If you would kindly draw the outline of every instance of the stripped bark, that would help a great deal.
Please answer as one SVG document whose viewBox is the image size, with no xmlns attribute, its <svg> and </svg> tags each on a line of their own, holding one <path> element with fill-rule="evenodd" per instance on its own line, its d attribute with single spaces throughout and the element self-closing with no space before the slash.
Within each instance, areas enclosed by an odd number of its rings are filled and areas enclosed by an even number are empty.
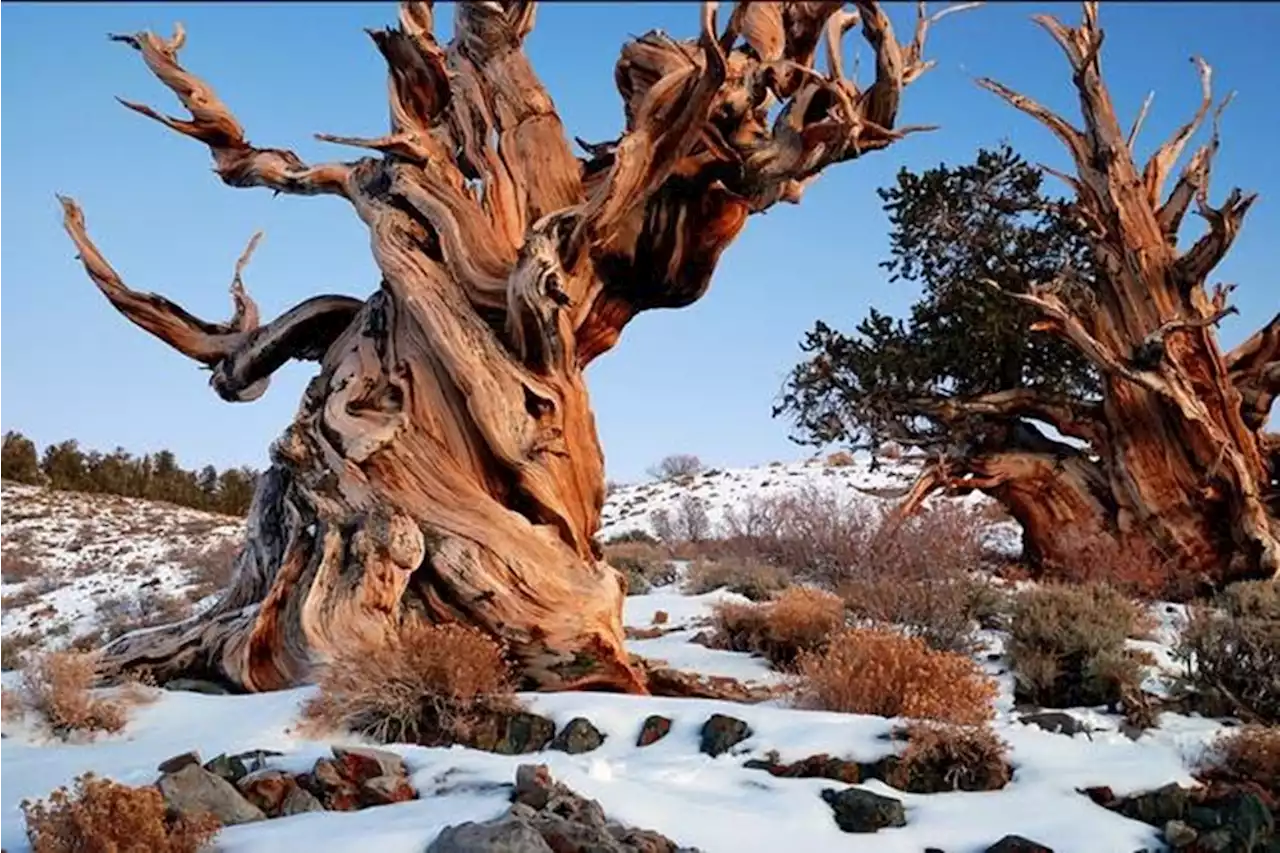
<svg viewBox="0 0 1280 853">
<path fill-rule="evenodd" d="M 328 194 L 345 198 L 368 228 L 382 281 L 368 300 L 317 296 L 263 326 L 236 276 L 236 317 L 228 324 L 208 324 L 163 298 L 131 291 L 91 243 L 79 208 L 65 199 L 66 225 L 89 274 L 120 313 L 173 347 L 213 369 L 215 390 L 229 401 L 260 397 L 272 371 L 290 357 L 320 361 L 295 421 L 272 448 L 272 465 L 259 484 L 232 587 L 211 611 L 189 622 L 123 637 L 104 650 L 104 677 L 147 668 L 162 682 L 181 675 L 215 679 L 249 691 L 302 683 L 337 650 L 385 638 L 403 620 L 455 621 L 476 626 L 505 642 L 529 687 L 645 691 L 648 681 L 622 648 L 622 577 L 604 562 L 595 541 L 604 497 L 603 460 L 583 378 L 584 367 L 616 344 L 625 325 L 641 310 L 689 305 L 706 291 L 718 259 L 750 215 L 799 197 L 825 168 L 884 148 L 917 128 L 895 127 L 902 90 L 929 67 L 921 51 L 931 19 L 922 7 L 914 41 L 903 46 L 876 3 L 802 2 L 736 5 L 721 30 L 714 1 L 702 4 L 699 38 L 683 42 L 654 31 L 624 45 L 614 73 L 626 116 L 622 135 L 574 156 L 555 108 L 522 50 L 536 15 L 532 2 L 458 4 L 451 42 L 436 41 L 431 3 L 411 2 L 401 6 L 399 26 L 370 33 L 388 65 L 391 128 L 379 138 L 319 137 L 376 153 L 353 161 L 311 166 L 288 150 L 255 147 L 211 88 L 178 63 L 184 32 L 167 41 L 147 32 L 122 37 L 191 114 L 182 120 L 127 101 L 126 106 L 208 146 L 224 183 L 301 195 Z M 864 87 L 844 74 L 839 59 L 841 36 L 859 23 L 877 58 L 874 79 Z M 831 50 L 826 74 L 815 66 L 824 37 Z"/>
</svg>

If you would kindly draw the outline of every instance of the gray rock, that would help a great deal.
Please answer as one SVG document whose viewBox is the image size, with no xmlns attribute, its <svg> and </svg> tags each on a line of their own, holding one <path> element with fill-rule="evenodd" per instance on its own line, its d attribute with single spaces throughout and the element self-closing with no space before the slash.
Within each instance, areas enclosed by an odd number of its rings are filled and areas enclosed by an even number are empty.
<svg viewBox="0 0 1280 853">
<path fill-rule="evenodd" d="M 580 754 L 590 752 L 600 747 L 604 740 L 604 736 L 588 719 L 581 717 L 573 718 L 556 736 L 551 743 L 552 749 L 572 754 Z"/>
<path fill-rule="evenodd" d="M 890 827 L 902 827 L 906 825 L 905 808 L 900 800 L 879 795 L 863 789 L 851 787 L 839 792 L 832 789 L 824 789 L 821 793 L 822 798 L 831 806 L 837 824 L 842 831 L 853 833 L 867 833 Z"/>
<path fill-rule="evenodd" d="M 190 764 L 201 765 L 199 753 L 195 751 L 191 751 L 166 759 L 157 766 L 157 771 L 163 774 L 175 772 Z"/>
<path fill-rule="evenodd" d="M 237 783 L 247 775 L 249 771 L 244 762 L 239 756 L 230 756 L 226 754 L 220 754 L 203 765 L 204 769 L 216 775 L 233 784 Z"/>
<path fill-rule="evenodd" d="M 287 793 L 281 805 L 279 816 L 283 817 L 310 812 L 324 811 L 324 806 L 315 796 L 300 786 L 294 785 Z"/>
<path fill-rule="evenodd" d="M 1039 843 L 1020 836 L 1011 834 L 1004 837 L 986 849 L 985 853 L 1053 853 L 1052 849 Z"/>
<path fill-rule="evenodd" d="M 182 813 L 191 814 L 203 812 L 211 813 L 226 827 L 265 819 L 265 814 L 241 795 L 232 784 L 218 775 L 192 763 L 173 773 L 165 774 L 158 780 L 157 785 L 168 806 Z"/>
<path fill-rule="evenodd" d="M 643 721 L 636 745 L 640 747 L 647 746 L 663 738 L 669 733 L 672 723 L 672 719 L 659 715 L 650 715 Z"/>
<path fill-rule="evenodd" d="M 401 756 L 390 751 L 364 747 L 352 747 L 332 746 L 332 754 L 349 779 L 357 783 L 380 776 L 389 776 L 408 777 L 408 770 Z"/>
<path fill-rule="evenodd" d="M 701 731 L 700 748 L 701 752 L 714 757 L 729 751 L 734 746 L 751 736 L 751 728 L 743 721 L 726 715 L 714 714 L 704 724 Z"/>
<path fill-rule="evenodd" d="M 1196 841 L 1198 834 L 1196 830 L 1181 820 L 1169 820 L 1163 828 L 1163 839 L 1174 848 L 1181 848 L 1189 846 Z"/>
<path fill-rule="evenodd" d="M 1062 734 L 1070 736 L 1080 733 L 1085 733 L 1090 730 L 1084 723 L 1071 715 L 1063 712 L 1050 711 L 1021 715 L 1019 722 L 1036 726 L 1048 732 Z"/>
<path fill-rule="evenodd" d="M 538 831 L 524 818 L 508 816 L 494 821 L 479 823 L 471 822 L 445 828 L 427 848 L 426 853 L 555 853 Z"/>
</svg>

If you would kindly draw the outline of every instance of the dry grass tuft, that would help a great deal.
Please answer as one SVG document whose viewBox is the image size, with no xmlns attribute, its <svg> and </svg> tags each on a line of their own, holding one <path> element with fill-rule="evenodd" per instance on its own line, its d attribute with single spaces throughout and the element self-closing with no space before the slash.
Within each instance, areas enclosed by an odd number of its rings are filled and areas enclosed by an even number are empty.
<svg viewBox="0 0 1280 853">
<path fill-rule="evenodd" d="M 1235 583 L 1219 596 L 1216 608 L 1193 608 L 1188 623 L 1184 628 L 1177 653 L 1187 666 L 1186 683 L 1230 708 L 1234 714 L 1272 725 L 1280 721 L 1280 589 L 1271 581 Z"/>
<path fill-rule="evenodd" d="M 843 628 L 845 623 L 844 605 L 840 598 L 824 591 L 802 587 L 785 589 L 774 601 L 763 604 L 741 604 L 725 602 L 716 605 L 713 610 L 713 623 L 717 632 L 716 643 L 732 650 L 760 653 L 776 667 L 785 670 L 793 668 L 799 653 L 817 651 L 825 645 L 831 635 Z"/>
<path fill-rule="evenodd" d="M 7 671 L 21 669 L 28 651 L 38 646 L 43 638 L 39 632 L 33 631 L 14 631 L 0 641 L 0 670 Z"/>
<path fill-rule="evenodd" d="M 496 711 L 516 708 L 511 677 L 500 645 L 474 629 L 452 624 L 434 625 L 416 621 L 404 624 L 388 641 L 340 654 L 325 669 L 319 680 L 320 694 L 304 707 L 304 717 L 317 727 L 346 729 L 385 742 L 409 742 L 432 746 L 470 742 L 477 728 Z"/>
<path fill-rule="evenodd" d="M 119 732 L 126 724 L 126 702 L 96 697 L 91 691 L 95 678 L 95 658 L 91 655 L 69 652 L 53 652 L 31 657 L 22 671 L 21 695 L 23 704 L 44 719 L 56 735 L 64 737 L 76 732 Z"/>
<path fill-rule="evenodd" d="M 220 824 L 212 815 L 204 814 L 194 816 L 168 813 L 162 794 L 155 787 L 132 787 L 89 774 L 76 778 L 74 792 L 60 788 L 51 793 L 47 801 L 23 801 L 21 807 L 27 823 L 27 833 L 34 853 L 113 853 L 129 851 L 146 851 L 150 853 L 194 853 L 207 847 L 220 829 Z"/>
<path fill-rule="evenodd" d="M 1020 593 L 1014 602 L 1008 651 L 1015 678 L 1015 698 L 1048 707 L 1067 707 L 1118 704 L 1129 694 L 1137 691 L 1141 678 L 1140 660 L 1125 649 L 1126 639 L 1137 633 L 1143 624 L 1143 613 L 1134 603 L 1110 586 L 1098 585 L 1079 587 L 1060 584 L 1048 584 Z"/>
<path fill-rule="evenodd" d="M 992 719 L 997 687 L 968 656 L 933 650 L 920 639 L 888 630 L 855 628 L 835 634 L 822 652 L 800 654 L 797 664 L 802 679 L 797 688 L 797 702 L 805 707 L 850 713 L 929 720 L 966 725 L 982 724 Z"/>
<path fill-rule="evenodd" d="M 699 595 L 723 588 L 756 601 L 765 601 L 789 586 L 792 579 L 786 571 L 776 566 L 755 560 L 733 557 L 725 557 L 716 559 L 700 559 L 690 565 L 685 575 L 684 588 L 688 594 Z"/>
<path fill-rule="evenodd" d="M 942 726 L 934 724 L 913 724 L 897 731 L 894 735 L 907 739 L 907 747 L 890 765 L 885 778 L 889 784 L 901 790 L 923 794 L 956 790 L 969 791 L 988 791 L 1002 789 L 1011 779 L 1011 769 L 1007 761 L 1008 747 L 990 728 L 983 726 Z"/>
</svg>

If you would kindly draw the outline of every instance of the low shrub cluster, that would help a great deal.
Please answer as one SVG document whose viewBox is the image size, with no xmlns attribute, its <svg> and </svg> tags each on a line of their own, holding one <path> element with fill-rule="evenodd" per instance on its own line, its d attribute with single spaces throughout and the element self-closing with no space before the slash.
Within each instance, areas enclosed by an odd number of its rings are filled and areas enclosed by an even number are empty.
<svg viewBox="0 0 1280 853">
<path fill-rule="evenodd" d="M 831 637 L 823 651 L 799 654 L 796 666 L 801 676 L 795 695 L 800 706 L 825 710 L 936 721 L 965 725 L 984 724 L 993 717 L 997 685 L 966 655 L 932 650 L 923 640 L 884 629 L 849 628 Z"/>
<path fill-rule="evenodd" d="M 1280 727 L 1251 725 L 1234 729 L 1218 737 L 1198 763 L 1195 775 L 1204 782 L 1221 782 L 1233 785 L 1256 786 L 1267 793 L 1273 802 L 1280 803 Z"/>
<path fill-rule="evenodd" d="M 638 541 L 613 543 L 603 546 L 604 559 L 627 577 L 628 595 L 646 594 L 652 586 L 673 583 L 677 574 L 662 546 Z"/>
<path fill-rule="evenodd" d="M 207 848 L 221 826 L 211 814 L 187 815 L 168 810 L 162 795 L 156 787 L 132 787 L 88 773 L 76 779 L 74 792 L 62 787 L 52 792 L 47 801 L 22 801 L 21 807 L 26 820 L 28 837 L 34 853 L 188 853 Z"/>
<path fill-rule="evenodd" d="M 24 666 L 19 696 L 24 706 L 42 717 L 56 735 L 64 737 L 77 732 L 95 733 L 102 732 L 114 733 L 123 729 L 126 721 L 126 704 L 122 700 L 101 698 L 90 692 L 95 680 L 95 661 L 92 655 L 69 652 L 52 652 L 31 657 Z"/>
<path fill-rule="evenodd" d="M 1237 583 L 1227 588 L 1210 607 L 1193 607 L 1187 624 L 1184 628 L 1177 651 L 1186 666 L 1185 683 L 1236 715 L 1271 724 L 1280 723 L 1280 589 L 1271 581 Z"/>
<path fill-rule="evenodd" d="M 891 761 L 885 774 L 885 781 L 900 790 L 924 794 L 956 790 L 969 791 L 988 791 L 1002 789 L 1010 780 L 1012 772 L 1007 760 L 1008 746 L 987 726 L 961 726 L 915 723 L 895 732 L 895 736 L 906 740 L 907 744 L 901 754 Z"/>
<path fill-rule="evenodd" d="M 326 666 L 319 679 L 320 694 L 304 707 L 304 717 L 317 727 L 346 729 L 385 742 L 409 742 L 432 746 L 470 742 L 476 730 L 496 712 L 516 708 L 511 675 L 501 647 L 495 641 L 471 628 L 450 624 L 434 625 L 412 620 L 386 641 L 340 653 Z"/>
<path fill-rule="evenodd" d="M 684 590 L 690 594 L 698 595 L 724 588 L 755 601 L 766 601 L 790 585 L 792 578 L 786 571 L 778 566 L 742 557 L 726 556 L 712 559 L 700 559 L 693 562 L 687 570 L 684 582 Z"/>
<path fill-rule="evenodd" d="M 1015 698 L 1048 707 L 1066 707 L 1118 704 L 1141 683 L 1140 659 L 1126 650 L 1125 640 L 1136 633 L 1142 622 L 1142 612 L 1129 599 L 1108 585 L 1071 586 L 1063 584 L 1046 584 L 1020 593 L 1014 601 L 1008 650 L 1015 681 Z"/>
<path fill-rule="evenodd" d="M 804 587 L 794 587 L 784 590 L 775 600 L 762 604 L 719 603 L 712 613 L 717 645 L 733 650 L 758 653 L 767 658 L 775 667 L 785 670 L 792 669 L 801 652 L 814 652 L 824 647 L 830 636 L 841 629 L 845 623 L 844 605 L 839 597 L 823 591 Z"/>
</svg>

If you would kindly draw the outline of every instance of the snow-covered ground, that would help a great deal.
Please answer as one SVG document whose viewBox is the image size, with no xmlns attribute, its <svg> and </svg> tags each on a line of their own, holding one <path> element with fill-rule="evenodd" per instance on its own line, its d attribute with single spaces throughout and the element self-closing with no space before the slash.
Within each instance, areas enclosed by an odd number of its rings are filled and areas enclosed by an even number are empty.
<svg viewBox="0 0 1280 853">
<path fill-rule="evenodd" d="M 840 831 L 819 791 L 843 785 L 822 779 L 784 779 L 742 765 L 775 750 L 784 763 L 820 753 L 861 761 L 877 760 L 895 749 L 885 737 L 896 723 L 884 718 L 793 709 L 782 698 L 761 704 L 574 693 L 525 695 L 529 708 L 560 723 L 584 716 L 607 736 L 601 748 L 578 756 L 554 751 L 522 756 L 504 756 L 461 748 L 391 747 L 404 757 L 421 800 L 356 812 L 320 812 L 232 827 L 217 836 L 218 850 L 420 853 L 445 825 L 495 817 L 505 811 L 517 764 L 546 763 L 557 780 L 601 803 L 611 818 L 652 830 L 709 853 L 770 853 L 777 850 L 919 853 L 929 846 L 953 853 L 978 853 L 1006 834 L 1020 834 L 1062 853 L 1126 853 L 1163 847 L 1156 830 L 1096 805 L 1077 789 L 1105 785 L 1121 796 L 1174 782 L 1191 784 L 1189 769 L 1221 724 L 1167 713 L 1136 741 L 1119 731 L 1120 718 L 1097 709 L 1068 709 L 1093 731 L 1067 736 L 1018 722 L 1010 678 L 1000 657 L 1004 636 L 986 630 L 978 658 L 1002 686 L 994 730 L 1010 744 L 1014 780 L 998 792 L 915 795 L 870 780 L 863 787 L 903 801 L 908 825 L 855 836 Z M 305 771 L 335 743 L 359 742 L 347 735 L 316 741 L 298 733 L 298 708 L 314 691 L 312 687 L 261 695 L 219 697 L 172 691 L 133 709 L 124 732 L 75 745 L 52 740 L 33 720 L 6 723 L 0 767 L 0 847 L 11 853 L 29 850 L 19 804 L 23 798 L 42 797 L 87 770 L 133 785 L 153 782 L 159 761 L 195 748 L 205 757 L 257 749 L 280 750 L 272 765 L 291 772 Z M 96 595 L 129 591 L 131 561 L 151 561 L 149 572 L 177 593 L 188 582 L 179 567 L 164 562 L 180 523 L 195 531 L 199 516 L 217 523 L 180 544 L 201 546 L 236 532 L 238 522 L 175 508 L 128 501 L 145 524 L 91 508 L 100 498 L 60 495 L 42 498 L 52 512 L 42 516 L 30 508 L 36 492 L 5 485 L 2 523 L 6 550 L 15 531 L 34 530 L 24 538 L 49 552 L 71 591 L 45 593 L 58 618 L 89 625 Z M 616 490 L 606 511 L 606 536 L 642 526 L 652 509 L 674 505 L 687 488 L 706 498 L 714 520 L 740 499 L 812 485 L 865 496 L 865 489 L 901 489 L 907 472 L 869 472 L 862 466 L 831 467 L 816 462 L 708 474 L 683 488 L 667 483 Z M 668 585 L 626 600 L 624 622 L 635 629 L 651 627 L 656 611 L 666 612 L 670 634 L 628 642 L 634 652 L 681 669 L 771 685 L 785 680 L 759 659 L 688 642 L 717 600 L 746 600 L 722 591 L 691 597 Z M 754 734 L 729 753 L 714 759 L 698 751 L 699 728 L 713 712 L 747 721 Z M 1168 667 L 1178 611 L 1157 605 L 1160 628 L 1139 645 Z M 634 746 L 642 721 L 652 713 L 673 719 L 671 734 L 647 748 Z M 27 627 L 28 609 L 4 613 L 3 635 Z M 70 554 L 65 547 L 87 528 L 92 541 Z"/>
</svg>

